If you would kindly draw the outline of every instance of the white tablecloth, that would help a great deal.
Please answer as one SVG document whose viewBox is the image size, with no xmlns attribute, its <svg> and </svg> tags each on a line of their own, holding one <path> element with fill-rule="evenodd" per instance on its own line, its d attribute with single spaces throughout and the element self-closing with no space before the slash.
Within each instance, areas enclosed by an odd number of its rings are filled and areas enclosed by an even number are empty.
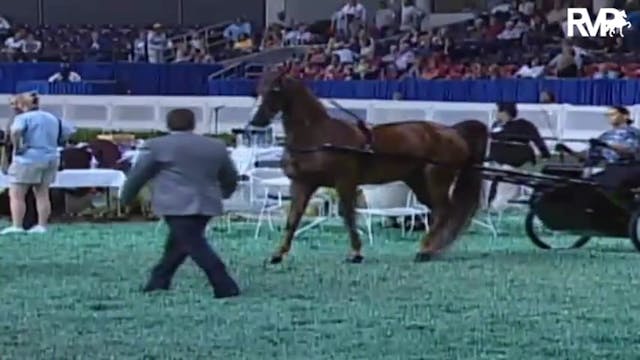
<svg viewBox="0 0 640 360">
<path fill-rule="evenodd" d="M 126 179 L 125 174 L 121 171 L 109 169 L 83 169 L 81 170 L 65 170 L 58 172 L 56 180 L 50 187 L 63 188 L 96 187 L 121 188 Z M 5 188 L 9 186 L 11 179 L 10 175 L 0 174 L 0 188 Z"/>
</svg>

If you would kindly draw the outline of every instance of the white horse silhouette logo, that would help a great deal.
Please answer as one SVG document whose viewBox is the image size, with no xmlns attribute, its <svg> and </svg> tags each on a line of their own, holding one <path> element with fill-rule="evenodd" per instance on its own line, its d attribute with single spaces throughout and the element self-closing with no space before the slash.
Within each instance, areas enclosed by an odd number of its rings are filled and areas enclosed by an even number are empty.
<svg viewBox="0 0 640 360">
<path fill-rule="evenodd" d="M 628 21 L 626 11 L 624 10 L 620 10 L 615 13 L 613 19 L 607 19 L 606 23 L 602 25 L 606 27 L 606 32 L 608 36 L 614 36 L 618 34 L 622 37 L 624 37 L 623 30 L 624 28 L 631 27 L 631 23 Z"/>
</svg>

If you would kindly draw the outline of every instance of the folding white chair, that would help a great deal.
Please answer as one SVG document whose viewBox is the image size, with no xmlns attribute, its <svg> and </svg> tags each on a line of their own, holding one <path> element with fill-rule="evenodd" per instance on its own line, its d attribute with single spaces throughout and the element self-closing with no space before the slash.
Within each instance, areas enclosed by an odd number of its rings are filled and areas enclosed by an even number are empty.
<svg viewBox="0 0 640 360">
<path fill-rule="evenodd" d="M 402 236 L 406 235 L 404 223 L 405 217 L 411 217 L 411 222 L 410 231 L 413 231 L 417 217 L 422 216 L 426 232 L 429 226 L 428 219 L 429 209 L 425 206 L 418 203 L 414 195 L 404 183 L 400 182 L 392 182 L 392 183 L 381 185 L 366 185 L 359 187 L 365 203 L 365 207 L 360 207 L 356 209 L 357 214 L 365 216 L 368 237 L 370 243 L 373 244 L 373 217 L 380 217 L 384 218 L 393 217 L 401 217 L 403 221 L 402 226 Z"/>
<path fill-rule="evenodd" d="M 260 210 L 255 231 L 254 238 L 258 238 L 264 221 L 266 220 L 270 230 L 274 230 L 273 214 L 279 211 L 284 212 L 286 205 L 290 203 L 290 180 L 283 172 L 281 168 L 255 168 L 250 173 L 250 178 L 249 182 L 251 187 L 252 201 L 256 204 L 260 204 Z M 325 207 L 332 208 L 330 198 L 323 195 L 321 188 L 311 199 L 308 206 L 316 206 L 318 214 L 311 223 L 299 228 L 296 232 L 296 236 L 309 229 L 317 226 L 323 223 L 328 217 L 325 211 Z M 282 214 L 284 218 L 287 215 Z"/>
</svg>

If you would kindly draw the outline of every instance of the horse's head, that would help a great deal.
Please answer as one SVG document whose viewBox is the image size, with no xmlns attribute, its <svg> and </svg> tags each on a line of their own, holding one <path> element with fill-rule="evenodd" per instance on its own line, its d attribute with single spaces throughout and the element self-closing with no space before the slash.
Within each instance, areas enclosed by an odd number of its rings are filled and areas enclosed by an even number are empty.
<svg viewBox="0 0 640 360">
<path fill-rule="evenodd" d="M 252 126 L 261 127 L 269 126 L 275 115 L 284 110 L 284 108 L 289 96 L 289 90 L 294 80 L 287 77 L 285 72 L 279 71 L 277 72 L 267 73 L 263 78 L 258 88 L 257 97 L 257 104 L 258 108 L 254 110 L 254 114 L 249 124 Z"/>
</svg>

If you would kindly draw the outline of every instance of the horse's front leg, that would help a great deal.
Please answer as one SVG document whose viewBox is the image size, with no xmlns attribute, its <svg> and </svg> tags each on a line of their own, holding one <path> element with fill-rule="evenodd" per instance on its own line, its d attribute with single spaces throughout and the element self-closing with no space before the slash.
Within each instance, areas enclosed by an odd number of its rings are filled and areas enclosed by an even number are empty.
<svg viewBox="0 0 640 360">
<path fill-rule="evenodd" d="M 301 218 L 305 211 L 308 203 L 313 193 L 317 190 L 317 186 L 302 182 L 297 180 L 293 180 L 290 187 L 291 204 L 288 213 L 285 230 L 285 234 L 282 242 L 277 251 L 272 256 L 270 260 L 271 265 L 281 263 L 285 255 L 287 255 L 291 248 L 294 235 L 300 222 Z"/>
<path fill-rule="evenodd" d="M 353 263 L 360 263 L 365 259 L 361 253 L 362 247 L 362 243 L 357 230 L 356 215 L 355 209 L 357 197 L 357 185 L 352 182 L 346 182 L 342 183 L 338 183 L 336 187 L 339 196 L 341 215 L 348 230 L 349 234 L 352 252 L 347 261 Z"/>
</svg>

